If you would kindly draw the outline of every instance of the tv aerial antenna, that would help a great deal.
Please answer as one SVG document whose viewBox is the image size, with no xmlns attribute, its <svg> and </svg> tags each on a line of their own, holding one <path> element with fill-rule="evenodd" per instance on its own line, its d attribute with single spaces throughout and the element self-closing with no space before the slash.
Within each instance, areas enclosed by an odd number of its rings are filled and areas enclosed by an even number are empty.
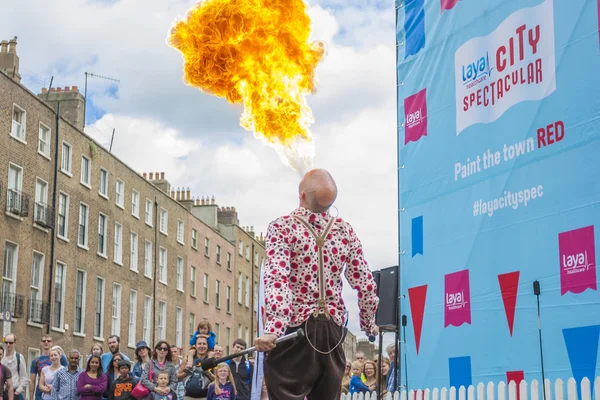
<svg viewBox="0 0 600 400">
<path fill-rule="evenodd" d="M 86 122 L 85 124 L 86 119 L 87 99 L 87 95 L 88 77 L 93 78 L 94 78 L 120 83 L 120 80 L 92 73 L 93 72 L 85 72 L 85 78 L 84 99 L 84 107 L 83 126 L 85 130 Z M 114 136 L 114 131 L 113 134 Z"/>
</svg>

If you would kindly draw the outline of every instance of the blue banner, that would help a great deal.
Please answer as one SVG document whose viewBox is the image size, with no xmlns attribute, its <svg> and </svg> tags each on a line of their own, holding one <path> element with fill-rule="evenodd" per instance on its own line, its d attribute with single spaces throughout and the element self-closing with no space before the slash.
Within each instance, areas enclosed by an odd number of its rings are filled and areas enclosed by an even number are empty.
<svg viewBox="0 0 600 400">
<path fill-rule="evenodd" d="M 596 255 L 600 225 L 600 0 L 563 1 L 555 0 L 416 0 L 397 3 L 397 48 L 400 241 L 401 311 L 412 325 L 406 328 L 407 368 L 402 374 L 402 384 L 413 390 L 463 384 L 505 380 L 517 371 L 526 381 L 541 380 L 541 351 L 547 379 L 592 378 L 600 373 L 597 327 L 600 321 L 600 303 Z M 538 298 L 543 344 L 540 348 L 538 322 Z M 540 282 L 539 298 L 534 292 L 533 281 Z"/>
</svg>

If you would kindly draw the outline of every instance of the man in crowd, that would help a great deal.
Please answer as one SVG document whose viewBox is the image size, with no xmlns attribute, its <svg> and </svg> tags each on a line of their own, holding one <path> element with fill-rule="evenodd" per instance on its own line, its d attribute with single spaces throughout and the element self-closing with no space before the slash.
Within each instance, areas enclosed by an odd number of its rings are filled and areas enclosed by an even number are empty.
<svg viewBox="0 0 600 400">
<path fill-rule="evenodd" d="M 80 355 L 79 351 L 75 350 L 71 350 L 68 354 L 68 367 L 60 370 L 56 373 L 52 386 L 51 396 L 53 400 L 78 400 L 80 396 L 77 391 L 77 383 L 79 375 L 85 370 L 79 367 Z"/>
<path fill-rule="evenodd" d="M 337 197 L 337 186 L 329 173 L 321 168 L 307 172 L 299 186 L 299 207 L 290 214 L 279 218 L 270 224 L 267 233 L 265 250 L 267 255 L 264 277 L 265 297 L 269 306 L 265 308 L 265 334 L 255 340 L 258 351 L 269 351 L 265 361 L 265 378 L 270 400 L 334 399 L 340 397 L 341 387 L 340 383 L 345 369 L 345 356 L 341 345 L 345 337 L 346 310 L 342 297 L 342 272 L 345 271 L 346 280 L 358 293 L 360 328 L 369 335 L 376 336 L 379 332 L 374 320 L 379 301 L 373 276 L 364 258 L 361 242 L 351 226 L 341 218 L 334 218 L 327 212 Z M 276 338 L 301 327 L 305 330 L 306 337 L 302 339 L 285 341 L 275 346 Z"/>
<path fill-rule="evenodd" d="M 11 371 L 14 394 L 14 400 L 24 400 L 26 392 L 30 383 L 26 365 L 23 355 L 15 351 L 17 339 L 15 334 L 11 333 L 5 336 L 5 342 L 6 348 L 4 357 L 2 360 L 2 364 L 8 367 Z"/>
<path fill-rule="evenodd" d="M 249 361 L 244 356 L 240 356 L 227 361 L 233 376 L 237 393 L 236 400 L 250 400 L 251 394 L 251 384 L 253 373 L 253 367 Z M 246 343 L 243 339 L 239 338 L 234 341 L 232 348 L 233 353 L 243 352 L 247 347 Z"/>
<path fill-rule="evenodd" d="M 49 356 L 50 350 L 53 344 L 53 338 L 49 335 L 46 334 L 42 336 L 40 344 L 41 351 L 41 355 L 32 361 L 30 369 L 30 382 L 29 389 L 30 399 L 34 399 L 34 393 L 35 395 L 35 400 L 40 400 L 42 397 L 42 393 L 38 386 L 39 378 L 41 372 L 44 367 L 51 365 L 50 357 Z M 68 364 L 67 358 L 63 355 L 61 357 L 61 365 L 66 367 Z"/>
<path fill-rule="evenodd" d="M 108 339 L 109 352 L 102 354 L 102 365 L 103 371 L 107 371 L 109 367 L 113 357 L 119 352 L 124 360 L 130 361 L 128 357 L 123 353 L 120 352 L 120 337 L 117 335 L 111 335 Z"/>
</svg>

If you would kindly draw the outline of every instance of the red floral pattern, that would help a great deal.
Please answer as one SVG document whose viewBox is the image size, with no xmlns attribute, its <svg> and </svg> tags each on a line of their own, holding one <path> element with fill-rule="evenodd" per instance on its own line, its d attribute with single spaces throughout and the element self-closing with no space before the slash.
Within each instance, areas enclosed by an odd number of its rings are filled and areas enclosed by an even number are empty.
<svg viewBox="0 0 600 400">
<path fill-rule="evenodd" d="M 289 326 L 300 326 L 318 307 L 319 292 L 318 271 L 318 251 L 315 239 L 308 229 L 293 216 L 299 216 L 309 222 L 316 233 L 320 235 L 332 217 L 325 213 L 314 213 L 307 209 L 300 207 L 287 216 L 280 217 L 269 225 L 266 238 L 266 258 L 264 279 L 265 289 L 265 333 L 272 333 L 281 336 Z M 358 293 L 360 328 L 370 335 L 375 327 L 375 313 L 379 302 L 372 274 L 364 258 L 361 243 L 351 226 L 340 218 L 336 218 L 327 237 L 323 249 L 326 298 L 329 312 L 338 325 L 343 325 L 346 320 L 346 309 L 342 296 L 342 274 L 345 265 L 345 276 L 348 282 Z"/>
</svg>

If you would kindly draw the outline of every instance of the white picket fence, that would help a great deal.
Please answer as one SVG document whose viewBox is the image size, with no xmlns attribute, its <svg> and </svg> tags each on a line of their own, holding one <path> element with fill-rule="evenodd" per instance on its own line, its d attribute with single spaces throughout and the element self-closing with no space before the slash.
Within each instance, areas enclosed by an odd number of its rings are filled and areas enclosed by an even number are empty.
<svg viewBox="0 0 600 400">
<path fill-rule="evenodd" d="M 387 400 L 511 400 L 517 400 L 517 384 L 512 380 L 508 386 L 508 390 L 505 382 L 499 382 L 496 386 L 492 381 L 485 385 L 481 382 L 475 387 L 471 385 L 467 388 L 461 386 L 458 390 L 454 387 L 440 389 L 436 388 L 432 390 L 428 389 L 423 390 L 395 392 L 394 394 L 389 393 L 382 399 Z M 553 383 L 548 379 L 545 380 L 545 389 L 546 393 L 545 400 L 593 400 L 590 380 L 586 376 L 581 383 L 581 399 L 578 396 L 577 384 L 574 378 L 570 378 L 567 382 L 566 398 L 565 396 L 564 383 L 560 378 Z M 532 380 L 530 384 L 525 381 L 521 382 L 518 388 L 519 392 L 519 400 L 544 400 L 543 392 L 537 380 Z M 359 393 L 342 395 L 340 400 L 378 400 L 376 392 L 363 394 Z M 595 400 L 600 400 L 600 376 L 595 378 L 593 394 Z"/>
</svg>

